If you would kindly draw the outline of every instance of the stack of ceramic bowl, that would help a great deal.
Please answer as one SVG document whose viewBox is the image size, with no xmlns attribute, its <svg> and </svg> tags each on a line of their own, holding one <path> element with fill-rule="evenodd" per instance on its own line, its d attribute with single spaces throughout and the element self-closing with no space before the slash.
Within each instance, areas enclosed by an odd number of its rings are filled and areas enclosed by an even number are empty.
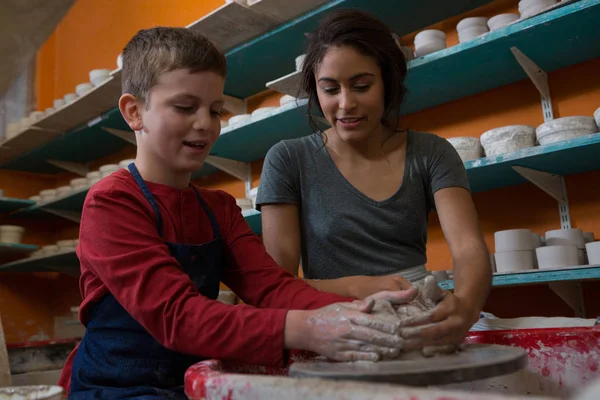
<svg viewBox="0 0 600 400">
<path fill-rule="evenodd" d="M 258 187 L 254 187 L 256 188 L 252 188 L 248 193 L 248 199 L 251 200 L 252 204 L 252 208 L 255 209 L 256 207 L 256 200 L 258 192 Z"/>
<path fill-rule="evenodd" d="M 481 137 L 481 143 L 485 151 L 486 157 L 495 156 L 510 153 L 521 149 L 535 146 L 535 128 L 525 125 L 511 125 L 490 130 L 484 133 Z"/>
<path fill-rule="evenodd" d="M 104 178 L 121 169 L 121 167 L 117 164 L 107 164 L 100 167 L 99 170 L 100 173 L 102 178 Z"/>
<path fill-rule="evenodd" d="M 586 264 L 585 247 L 585 242 L 583 233 L 581 229 L 561 229 L 546 232 L 546 246 L 542 248 L 537 249 L 537 255 L 539 267 L 541 269 L 561 268 Z"/>
<path fill-rule="evenodd" d="M 306 59 L 306 54 L 303 54 L 295 58 L 295 63 L 296 71 L 298 72 L 302 71 L 304 65 L 305 57 Z"/>
<path fill-rule="evenodd" d="M 56 187 L 57 198 L 63 198 L 68 196 L 72 194 L 73 192 L 73 190 L 71 186 L 69 185 L 64 185 L 66 186 L 61 186 L 57 188 Z"/>
<path fill-rule="evenodd" d="M 482 17 L 472 17 L 461 20 L 456 27 L 458 34 L 458 38 L 460 43 L 466 42 L 474 39 L 489 32 L 488 22 L 488 18 Z"/>
<path fill-rule="evenodd" d="M 587 243 L 586 244 L 586 251 L 588 262 L 591 265 L 600 265 L 600 241 L 592 241 Z"/>
<path fill-rule="evenodd" d="M 57 193 L 56 189 L 47 189 L 45 190 L 40 191 L 39 196 L 40 194 L 40 202 L 45 203 L 51 202 L 57 199 Z"/>
<path fill-rule="evenodd" d="M 82 96 L 86 94 L 88 92 L 92 90 L 94 86 L 90 83 L 89 82 L 85 82 L 85 83 L 78 84 L 75 89 L 76 93 L 78 96 Z"/>
<path fill-rule="evenodd" d="M 422 31 L 416 35 L 414 41 L 415 51 L 415 55 L 418 57 L 424 56 L 444 49 L 446 48 L 446 36 L 445 32 L 438 30 L 433 29 Z"/>
<path fill-rule="evenodd" d="M 9 139 L 13 138 L 17 136 L 21 133 L 21 127 L 19 122 L 12 122 L 7 125 L 5 139 Z"/>
<path fill-rule="evenodd" d="M 532 233 L 529 229 L 515 229 L 495 232 L 494 236 L 495 240 L 495 262 L 497 272 L 502 273 L 516 272 L 535 269 L 535 246 Z"/>
<path fill-rule="evenodd" d="M 518 6 L 521 19 L 525 19 L 538 14 L 557 3 L 559 0 L 520 0 Z"/>
<path fill-rule="evenodd" d="M 251 114 L 243 114 L 239 115 L 236 115 L 231 117 L 228 122 L 230 127 L 233 128 L 238 128 L 242 126 L 251 122 L 251 118 L 252 118 Z"/>
<path fill-rule="evenodd" d="M 89 186 L 87 178 L 76 178 L 70 181 L 70 185 L 71 187 L 73 192 L 76 192 L 86 190 L 90 187 Z"/>
<path fill-rule="evenodd" d="M 88 184 L 90 187 L 101 180 L 102 178 L 102 174 L 98 171 L 92 171 L 88 173 L 87 172 L 86 177 Z"/>
<path fill-rule="evenodd" d="M 543 145 L 571 139 L 599 132 L 594 118 L 586 116 L 572 116 L 552 120 L 542 124 L 536 130 L 536 134 L 538 142 Z"/>
<path fill-rule="evenodd" d="M 60 240 L 55 244 L 59 247 L 59 251 L 63 252 L 74 251 L 75 251 L 77 245 L 79 241 L 77 239 L 73 240 Z"/>
<path fill-rule="evenodd" d="M 91 82 L 93 86 L 98 86 L 105 81 L 110 77 L 110 70 L 108 69 L 94 69 L 89 72 L 90 83 Z"/>
<path fill-rule="evenodd" d="M 479 138 L 467 137 L 456 137 L 447 139 L 457 151 L 459 155 L 464 162 L 477 159 L 483 157 L 483 149 L 480 142 Z"/>
<path fill-rule="evenodd" d="M 518 20 L 521 17 L 517 14 L 507 13 L 505 14 L 500 14 L 493 17 L 488 20 L 487 24 L 490 31 L 498 30 Z"/>
<path fill-rule="evenodd" d="M 17 244 L 21 243 L 22 237 L 24 233 L 25 229 L 23 227 L 14 225 L 0 225 L 0 243 L 6 243 Z"/>
<path fill-rule="evenodd" d="M 256 109 L 251 115 L 251 121 L 254 122 L 268 117 L 272 115 L 278 108 L 279 107 L 263 107 Z"/>
<path fill-rule="evenodd" d="M 600 108 L 599 108 L 594 112 L 593 116 L 594 115 L 595 122 L 600 132 Z"/>
<path fill-rule="evenodd" d="M 293 96 L 289 95 L 285 95 L 280 98 L 280 108 L 283 109 L 291 108 L 295 107 L 297 103 L 296 101 L 297 99 Z"/>
</svg>

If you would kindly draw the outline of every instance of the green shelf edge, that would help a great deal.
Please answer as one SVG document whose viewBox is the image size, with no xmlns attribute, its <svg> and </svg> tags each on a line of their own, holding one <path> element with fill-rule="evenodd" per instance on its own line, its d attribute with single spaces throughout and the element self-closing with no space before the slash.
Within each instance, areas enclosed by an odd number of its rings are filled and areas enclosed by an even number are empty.
<svg viewBox="0 0 600 400">
<path fill-rule="evenodd" d="M 244 212 L 243 215 L 250 228 L 254 233 L 258 235 L 262 234 L 262 226 L 261 213 L 255 210 L 251 210 L 251 211 Z"/>
<path fill-rule="evenodd" d="M 5 213 L 17 211 L 17 210 L 29 207 L 35 204 L 35 202 L 30 200 L 10 198 L 4 197 L 0 197 L 0 211 Z"/>
<path fill-rule="evenodd" d="M 553 282 L 587 280 L 596 279 L 600 279 L 600 266 L 585 267 L 561 270 L 541 270 L 533 272 L 509 274 L 498 275 L 494 275 L 492 282 L 493 287 L 497 287 L 517 285 L 525 285 L 549 283 Z M 439 281 L 439 286 L 446 290 L 450 290 L 454 289 L 454 280 Z"/>
<path fill-rule="evenodd" d="M 0 242 L 0 254 L 5 250 L 14 250 L 26 252 L 30 251 L 34 251 L 38 249 L 37 245 L 10 243 L 4 243 Z"/>
<path fill-rule="evenodd" d="M 245 98 L 265 90 L 266 83 L 289 73 L 294 69 L 294 58 L 305 52 L 306 43 L 304 34 L 314 30 L 324 16 L 335 10 L 351 8 L 366 11 L 382 19 L 395 34 L 401 36 L 482 6 L 491 2 L 490 0 L 429 0 L 427 5 L 417 2 L 390 0 L 335 0 L 321 6 L 297 18 L 283 24 L 273 30 L 232 49 L 226 53 L 229 70 L 224 92 L 233 97 Z M 428 12 L 423 12 L 425 6 Z"/>
</svg>

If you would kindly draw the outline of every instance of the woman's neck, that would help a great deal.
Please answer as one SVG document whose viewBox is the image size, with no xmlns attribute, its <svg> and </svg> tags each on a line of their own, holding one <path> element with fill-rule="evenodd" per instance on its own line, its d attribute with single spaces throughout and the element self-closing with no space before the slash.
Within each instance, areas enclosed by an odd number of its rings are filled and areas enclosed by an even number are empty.
<svg viewBox="0 0 600 400">
<path fill-rule="evenodd" d="M 327 141 L 326 146 L 340 157 L 351 159 L 358 159 L 366 161 L 377 161 L 385 158 L 386 154 L 403 145 L 406 140 L 406 136 L 381 125 L 379 128 L 374 131 L 363 140 L 350 142 L 342 140 L 341 138 L 333 128 L 325 131 Z"/>
</svg>

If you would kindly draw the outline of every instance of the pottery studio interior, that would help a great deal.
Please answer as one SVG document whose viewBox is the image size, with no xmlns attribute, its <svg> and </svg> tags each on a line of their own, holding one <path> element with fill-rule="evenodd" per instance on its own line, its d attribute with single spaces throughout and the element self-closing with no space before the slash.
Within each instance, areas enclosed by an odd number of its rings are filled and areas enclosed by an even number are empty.
<svg viewBox="0 0 600 400">
<path fill-rule="evenodd" d="M 223 399 L 600 400 L 600 39 L 600 0 L 170 0 L 7 0 L 0 3 L 0 399 Z"/>
</svg>

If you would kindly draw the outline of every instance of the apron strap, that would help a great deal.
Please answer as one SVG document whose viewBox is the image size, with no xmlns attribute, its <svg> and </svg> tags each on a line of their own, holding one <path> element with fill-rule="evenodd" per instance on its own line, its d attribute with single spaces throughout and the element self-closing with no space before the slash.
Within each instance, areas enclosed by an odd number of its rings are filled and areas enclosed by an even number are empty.
<svg viewBox="0 0 600 400">
<path fill-rule="evenodd" d="M 153 196 L 134 163 L 129 163 L 128 169 L 134 178 L 137 184 L 142 191 L 145 197 L 152 207 L 156 215 L 156 226 L 160 237 L 163 237 L 163 227 L 161 214 L 157 204 Z"/>
<path fill-rule="evenodd" d="M 214 239 L 222 238 L 221 237 L 220 229 L 218 223 L 214 214 L 210 208 L 203 199 L 198 190 L 194 186 L 190 184 L 190 186 L 194 191 L 198 200 L 200 203 L 204 211 L 208 216 L 210 220 L 212 230 L 213 230 Z"/>
</svg>

